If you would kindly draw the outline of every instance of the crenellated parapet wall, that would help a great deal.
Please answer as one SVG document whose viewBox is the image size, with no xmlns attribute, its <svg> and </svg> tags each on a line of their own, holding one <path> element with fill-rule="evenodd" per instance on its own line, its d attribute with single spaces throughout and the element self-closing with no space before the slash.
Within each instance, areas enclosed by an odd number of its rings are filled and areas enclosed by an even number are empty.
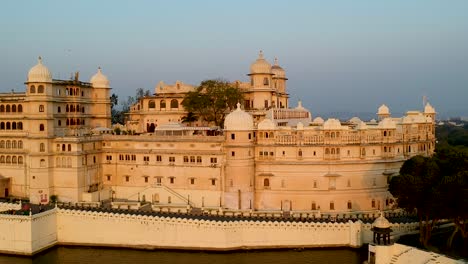
<svg viewBox="0 0 468 264">
<path fill-rule="evenodd" d="M 31 255 L 49 247 L 59 244 L 64 245 L 79 245 L 121 247 L 154 249 L 155 248 L 222 251 L 240 249 L 267 248 L 353 247 L 361 247 L 364 243 L 368 243 L 372 237 L 370 231 L 371 225 L 359 221 L 323 222 L 271 219 L 245 219 L 232 217 L 220 218 L 201 217 L 184 215 L 165 216 L 156 214 L 152 215 L 135 214 L 135 211 L 115 212 L 89 211 L 85 210 L 55 208 L 35 215 L 0 215 L 0 252 L 25 255 Z M 417 224 L 394 224 L 394 230 L 404 232 L 411 232 L 417 228 Z"/>
</svg>

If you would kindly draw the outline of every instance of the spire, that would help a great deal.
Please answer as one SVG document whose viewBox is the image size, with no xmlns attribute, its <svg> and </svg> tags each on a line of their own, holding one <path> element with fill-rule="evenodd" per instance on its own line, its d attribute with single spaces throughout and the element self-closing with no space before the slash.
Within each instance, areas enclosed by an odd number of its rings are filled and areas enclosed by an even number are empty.
<svg viewBox="0 0 468 264">
<path fill-rule="evenodd" d="M 261 49 L 259 52 L 259 59 L 264 59 L 263 51 Z"/>
<path fill-rule="evenodd" d="M 40 55 L 38 58 L 38 64 L 42 64 L 42 58 Z"/>
<path fill-rule="evenodd" d="M 98 69 L 98 73 L 102 73 L 102 69 L 99 65 Z"/>
<path fill-rule="evenodd" d="M 274 59 L 274 64 L 275 66 L 279 66 L 278 60 L 276 56 Z"/>
</svg>

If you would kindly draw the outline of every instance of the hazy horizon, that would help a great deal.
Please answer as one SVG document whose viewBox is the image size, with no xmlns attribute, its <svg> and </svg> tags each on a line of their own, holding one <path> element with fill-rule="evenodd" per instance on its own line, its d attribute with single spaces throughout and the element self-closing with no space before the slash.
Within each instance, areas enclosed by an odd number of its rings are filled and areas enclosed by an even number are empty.
<svg viewBox="0 0 468 264">
<path fill-rule="evenodd" d="M 407 1 L 377 2 L 368 0 L 348 2 L 328 1 L 238 1 L 227 3 L 216 1 L 198 1 L 189 3 L 174 1 L 71 1 L 48 1 L 24 2 L 11 1 L 3 4 L 0 19 L 2 26 L 2 57 L 0 64 L 1 92 L 24 91 L 24 82 L 30 68 L 36 64 L 39 54 L 53 74 L 53 78 L 68 79 L 73 72 L 80 71 L 81 80 L 88 81 L 100 65 L 110 80 L 113 91 L 122 99 L 134 94 L 137 87 L 153 91 L 158 82 L 172 83 L 178 80 L 195 85 L 206 79 L 217 78 L 246 81 L 250 65 L 257 57 L 259 50 L 263 50 L 266 58 L 271 64 L 276 56 L 289 79 L 290 106 L 295 106 L 299 98 L 312 113 L 374 113 L 382 103 L 387 104 L 393 114 L 422 108 L 422 97 L 426 96 L 441 116 L 468 116 L 468 105 L 465 101 L 468 96 L 468 28 L 468 1 Z"/>
</svg>

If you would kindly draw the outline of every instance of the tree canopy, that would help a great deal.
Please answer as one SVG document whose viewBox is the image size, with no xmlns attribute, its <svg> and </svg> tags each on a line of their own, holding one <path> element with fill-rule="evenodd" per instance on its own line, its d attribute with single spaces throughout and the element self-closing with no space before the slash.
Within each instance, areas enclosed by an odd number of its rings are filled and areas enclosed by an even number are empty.
<svg viewBox="0 0 468 264">
<path fill-rule="evenodd" d="M 182 104 L 187 111 L 192 113 L 205 121 L 212 123 L 217 126 L 222 126 L 226 115 L 229 111 L 235 108 L 235 106 L 238 102 L 243 103 L 243 96 L 240 90 L 225 80 L 216 79 L 214 80 L 205 80 L 193 91 L 189 92 L 185 97 Z"/>
<path fill-rule="evenodd" d="M 427 246 L 434 225 L 441 219 L 452 219 L 457 228 L 455 232 L 459 231 L 465 240 L 468 234 L 468 151 L 465 149 L 450 147 L 442 147 L 437 149 L 436 153 L 431 157 L 416 156 L 406 161 L 400 169 L 400 175 L 391 179 L 389 192 L 397 199 L 398 206 L 410 212 L 416 211 L 420 222 L 420 241 L 422 245 Z"/>
</svg>

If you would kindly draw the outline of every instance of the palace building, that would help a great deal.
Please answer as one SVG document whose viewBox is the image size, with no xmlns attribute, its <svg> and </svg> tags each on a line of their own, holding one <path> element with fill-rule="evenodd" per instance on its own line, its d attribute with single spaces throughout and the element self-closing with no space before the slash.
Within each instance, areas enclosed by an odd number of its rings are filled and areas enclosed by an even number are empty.
<svg viewBox="0 0 468 264">
<path fill-rule="evenodd" d="M 111 133 L 110 82 L 100 70 L 87 82 L 80 81 L 78 73 L 73 80 L 54 80 L 51 73 L 41 60 L 30 70 L 22 93 L 13 92 L 0 94 L 0 197 L 26 197 L 35 203 L 47 203 L 54 194 L 63 202 L 94 202 L 110 199 L 114 201 L 144 201 L 160 207 L 220 208 L 232 210 L 347 212 L 390 209 L 394 204 L 388 189 L 388 178 L 396 174 L 405 160 L 415 155 L 432 155 L 435 145 L 435 110 L 429 103 L 420 111 L 408 111 L 404 117 L 393 117 L 385 104 L 378 108 L 376 120 L 365 122 L 356 117 L 344 122 L 331 118 L 326 120 L 315 117 L 299 103 L 297 107 L 291 108 L 288 101 L 286 73 L 276 61 L 272 66 L 260 53 L 258 59 L 251 65 L 248 82 L 237 81 L 232 84 L 244 93 L 245 103 L 227 115 L 222 128 L 211 127 L 199 121 L 189 126 L 181 124 L 181 118 L 187 114 L 181 103 L 185 94 L 195 88 L 180 81 L 171 86 L 161 82 L 155 86 L 155 95 L 144 97 L 131 107 L 126 127 L 137 134 L 118 135 Z"/>
</svg>

